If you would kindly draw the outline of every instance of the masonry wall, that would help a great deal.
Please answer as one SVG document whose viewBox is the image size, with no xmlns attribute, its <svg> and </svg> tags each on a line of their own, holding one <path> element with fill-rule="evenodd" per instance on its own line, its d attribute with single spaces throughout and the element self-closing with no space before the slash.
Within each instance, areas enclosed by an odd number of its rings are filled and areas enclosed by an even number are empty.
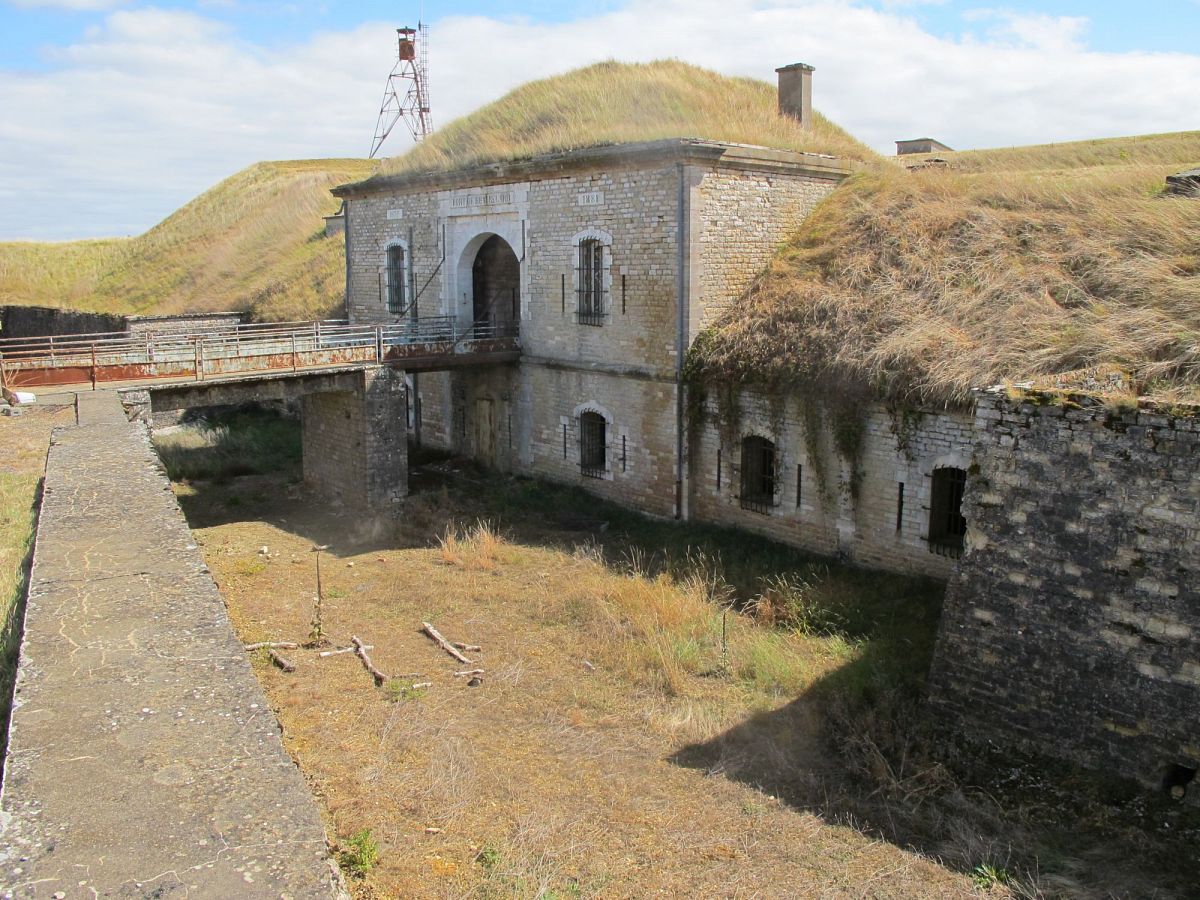
<svg viewBox="0 0 1200 900">
<path fill-rule="evenodd" d="M 931 698 L 951 727 L 1004 743 L 1021 743 L 1055 756 L 1155 784 L 1170 765 L 1196 769 L 1200 760 L 1200 572 L 1200 408 L 1172 416 L 1151 407 L 1115 414 L 1095 400 L 1034 395 L 1011 401 L 1001 394 L 981 393 L 976 407 L 977 463 L 967 487 L 968 550 L 948 591 L 931 682 Z"/>
<path fill-rule="evenodd" d="M 159 335 L 194 335 L 218 333 L 231 330 L 244 322 L 246 318 L 245 314 L 237 312 L 218 312 L 205 314 L 189 314 L 165 316 L 130 316 L 125 319 L 125 330 L 132 336 Z"/>
<path fill-rule="evenodd" d="M 690 218 L 692 302 L 689 318 L 689 342 L 740 298 L 769 263 L 774 254 L 815 208 L 840 182 L 840 178 L 743 171 L 716 168 L 708 171 L 693 169 L 692 214 Z"/>
<path fill-rule="evenodd" d="M 390 244 L 401 243 L 406 247 L 409 269 L 406 279 L 412 296 L 417 297 L 417 310 L 420 317 L 443 314 L 438 275 L 442 268 L 442 247 L 437 212 L 436 193 L 416 192 L 407 194 L 387 193 L 347 201 L 347 248 L 350 270 L 347 316 L 353 324 L 390 324 L 402 318 L 389 312 L 386 303 L 386 250 Z"/>
<path fill-rule="evenodd" d="M 0 338 L 19 338 L 122 331 L 126 327 L 123 316 L 47 307 L 9 305 L 0 308 Z"/>
<path fill-rule="evenodd" d="M 306 395 L 302 400 L 302 455 L 304 482 L 332 502 L 350 505 L 363 503 L 364 495 L 361 487 L 365 481 L 365 456 L 362 445 L 363 405 L 360 397 L 354 392 L 334 392 Z"/>
<path fill-rule="evenodd" d="M 525 181 L 430 190 L 394 188 L 349 200 L 350 318 L 362 324 L 395 321 L 386 309 L 383 273 L 388 245 L 401 241 L 409 251 L 410 283 L 422 291 L 419 315 L 453 315 L 464 332 L 472 319 L 471 267 L 483 241 L 495 233 L 507 242 L 520 261 L 520 368 L 488 366 L 477 370 L 419 374 L 420 443 L 471 456 L 495 468 L 575 483 L 600 495 L 657 515 L 676 514 L 679 411 L 677 381 L 682 352 L 711 316 L 741 294 L 785 238 L 842 177 L 798 170 L 764 172 L 747 167 L 630 157 L 566 171 L 552 166 Z M 603 244 L 604 296 L 602 315 L 592 321 L 579 315 L 579 241 L 593 239 Z M 600 479 L 580 473 L 578 416 L 588 410 L 601 412 L 606 420 L 608 469 Z M 687 516 L 686 467 L 678 490 Z"/>
<path fill-rule="evenodd" d="M 361 511 L 387 513 L 397 510 L 396 504 L 407 494 L 407 447 L 405 413 L 405 387 L 402 373 L 386 368 L 356 373 L 360 381 L 355 390 L 304 394 L 301 403 L 303 470 L 304 481 L 327 499 Z"/>
<path fill-rule="evenodd" d="M 861 454 L 853 467 L 833 444 L 830 414 L 818 400 L 798 393 L 772 396 L 744 389 L 731 398 L 708 397 L 700 407 L 699 422 L 693 422 L 691 462 L 691 518 L 739 527 L 825 555 L 838 555 L 869 567 L 946 577 L 954 570 L 955 559 L 931 552 L 929 541 L 931 485 L 935 469 L 969 468 L 974 428 L 969 412 L 893 412 L 876 403 L 860 410 Z M 764 512 L 741 508 L 742 441 L 751 434 L 770 440 L 776 447 L 776 491 L 773 505 Z"/>
</svg>

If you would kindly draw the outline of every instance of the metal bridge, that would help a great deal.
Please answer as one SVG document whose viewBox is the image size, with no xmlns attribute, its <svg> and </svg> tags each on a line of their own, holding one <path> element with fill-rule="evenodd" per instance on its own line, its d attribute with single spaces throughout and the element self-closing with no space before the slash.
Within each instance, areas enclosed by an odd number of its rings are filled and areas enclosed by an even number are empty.
<svg viewBox="0 0 1200 900">
<path fill-rule="evenodd" d="M 0 383 L 8 389 L 164 381 L 199 381 L 264 374 L 320 370 L 355 365 L 384 365 L 412 371 L 441 369 L 477 364 L 514 361 L 520 355 L 516 323 L 481 321 L 462 326 L 454 316 L 413 318 L 401 323 L 386 325 L 352 325 L 341 319 L 305 323 L 245 324 L 204 333 L 132 335 L 124 332 L 0 339 Z"/>
</svg>

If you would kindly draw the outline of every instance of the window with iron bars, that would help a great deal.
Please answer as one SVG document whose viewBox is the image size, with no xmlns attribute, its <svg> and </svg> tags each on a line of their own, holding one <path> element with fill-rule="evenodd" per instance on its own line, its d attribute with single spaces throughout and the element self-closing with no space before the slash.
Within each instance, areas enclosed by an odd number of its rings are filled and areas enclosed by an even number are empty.
<svg viewBox="0 0 1200 900">
<path fill-rule="evenodd" d="M 776 482 L 776 451 L 774 443 L 762 437 L 756 436 L 748 436 L 742 440 L 740 505 L 744 509 L 767 514 L 775 504 Z"/>
<path fill-rule="evenodd" d="M 387 272 L 387 306 L 389 313 L 400 314 L 406 310 L 405 270 L 405 250 L 403 246 L 395 245 L 388 248 L 386 264 Z"/>
<path fill-rule="evenodd" d="M 581 474 L 587 477 L 602 478 L 606 475 L 607 461 L 606 420 L 598 413 L 589 411 L 581 414 L 579 418 L 580 450 L 580 466 Z"/>
<path fill-rule="evenodd" d="M 578 245 L 577 290 L 577 319 L 580 324 L 599 326 L 603 324 L 606 313 L 606 293 L 604 287 L 604 245 L 599 239 L 584 239 Z"/>
<path fill-rule="evenodd" d="M 966 522 L 961 509 L 966 480 L 966 472 L 958 468 L 939 468 L 933 472 L 931 490 L 929 540 L 930 552 L 957 559 L 961 556 L 965 542 Z"/>
</svg>

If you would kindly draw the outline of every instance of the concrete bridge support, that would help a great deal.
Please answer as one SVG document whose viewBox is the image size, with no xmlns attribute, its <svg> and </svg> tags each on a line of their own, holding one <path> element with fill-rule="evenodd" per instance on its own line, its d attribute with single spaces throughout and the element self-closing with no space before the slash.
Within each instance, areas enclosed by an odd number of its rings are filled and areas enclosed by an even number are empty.
<svg viewBox="0 0 1200 900">
<path fill-rule="evenodd" d="M 125 407 L 140 407 L 153 412 L 254 402 L 300 400 L 302 410 L 303 460 L 304 480 L 316 493 L 352 509 L 379 514 L 392 513 L 407 492 L 408 473 L 404 371 L 384 366 L 371 366 L 313 373 L 288 373 L 209 382 L 199 381 L 123 392 Z"/>
<path fill-rule="evenodd" d="M 305 394 L 302 399 L 303 469 L 305 482 L 321 495 L 352 508 L 380 513 L 390 511 L 407 493 L 408 474 L 404 373 L 387 368 L 361 370 L 353 390 Z"/>
</svg>

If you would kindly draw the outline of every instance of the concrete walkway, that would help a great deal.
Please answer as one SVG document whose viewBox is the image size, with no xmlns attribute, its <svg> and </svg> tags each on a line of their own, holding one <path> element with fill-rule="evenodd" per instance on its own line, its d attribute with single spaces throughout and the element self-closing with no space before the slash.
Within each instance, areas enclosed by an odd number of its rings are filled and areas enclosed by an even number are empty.
<svg viewBox="0 0 1200 900">
<path fill-rule="evenodd" d="M 126 422 L 115 393 L 79 394 L 77 426 L 56 430 L 47 468 L 0 809 L 0 897 L 326 898 L 339 896 L 318 810 L 300 774 L 284 751 L 276 722 L 229 623 L 224 605 L 143 432 Z"/>
</svg>

